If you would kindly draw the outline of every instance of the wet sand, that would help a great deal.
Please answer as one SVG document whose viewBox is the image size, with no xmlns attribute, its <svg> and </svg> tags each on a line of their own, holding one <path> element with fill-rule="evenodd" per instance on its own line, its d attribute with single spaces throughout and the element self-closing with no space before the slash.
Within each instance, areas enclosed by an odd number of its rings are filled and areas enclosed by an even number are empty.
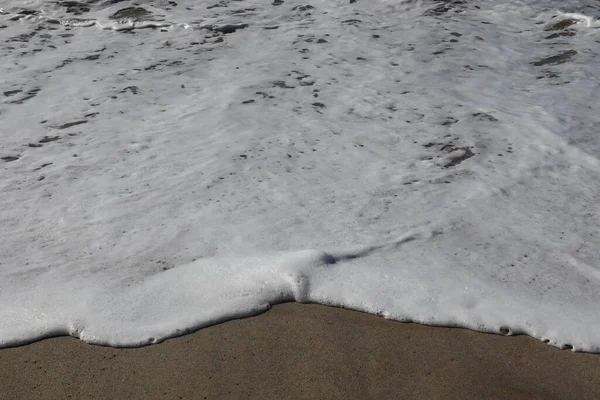
<svg viewBox="0 0 600 400">
<path fill-rule="evenodd" d="M 600 399 L 600 355 L 577 353 L 557 349 L 525 336 L 506 337 L 453 328 L 439 328 L 400 323 L 357 312 L 315 305 L 290 304 L 277 305 L 261 316 L 231 321 L 156 345 L 134 349 L 118 349 L 88 345 L 76 339 L 65 337 L 48 339 L 26 346 L 0 350 L 0 399 L 249 399 L 485 399 Z"/>
</svg>

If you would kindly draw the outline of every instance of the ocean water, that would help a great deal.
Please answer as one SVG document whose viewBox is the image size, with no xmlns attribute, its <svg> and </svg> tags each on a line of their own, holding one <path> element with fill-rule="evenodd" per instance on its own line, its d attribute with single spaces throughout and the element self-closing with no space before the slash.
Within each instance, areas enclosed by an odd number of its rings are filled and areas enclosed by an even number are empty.
<svg viewBox="0 0 600 400">
<path fill-rule="evenodd" d="M 456 0 L 443 2 L 387 0 L 139 0 L 90 0 L 86 1 L 4 0 L 0 16 L 0 347 L 12 346 L 55 335 L 71 335 L 93 344 L 140 347 L 233 318 L 260 313 L 282 301 L 312 302 L 360 310 L 396 320 L 462 327 L 502 334 L 527 334 L 561 348 L 600 353 L 600 3 L 593 0 Z"/>
</svg>

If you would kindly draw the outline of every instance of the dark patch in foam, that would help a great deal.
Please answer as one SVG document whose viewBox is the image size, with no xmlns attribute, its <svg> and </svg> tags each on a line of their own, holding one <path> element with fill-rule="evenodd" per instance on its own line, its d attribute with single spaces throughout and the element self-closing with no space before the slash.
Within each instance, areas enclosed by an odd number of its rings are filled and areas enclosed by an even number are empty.
<svg viewBox="0 0 600 400">
<path fill-rule="evenodd" d="M 26 101 L 31 99 L 34 98 L 41 89 L 39 88 L 35 88 L 26 92 L 26 96 L 18 100 L 12 101 L 11 100 L 10 104 L 22 104 Z"/>
<path fill-rule="evenodd" d="M 472 146 L 468 146 L 458 147 L 451 143 L 440 143 L 430 142 L 423 145 L 423 147 L 427 148 L 431 148 L 435 146 L 439 146 L 439 152 L 454 153 L 462 150 L 463 154 L 451 156 L 450 161 L 441 167 L 448 168 L 453 167 L 461 163 L 475 155 L 472 150 Z M 425 157 L 424 159 L 428 160 L 432 160 L 434 157 Z"/>
<path fill-rule="evenodd" d="M 129 0 L 107 0 L 101 5 L 105 6 L 112 5 L 122 2 L 127 1 Z"/>
<path fill-rule="evenodd" d="M 295 88 L 294 86 L 290 86 L 288 85 L 283 81 L 274 81 L 273 83 L 273 87 L 277 87 L 281 88 L 290 89 Z"/>
<path fill-rule="evenodd" d="M 81 121 L 76 121 L 68 123 L 54 127 L 57 129 L 65 129 L 82 124 L 85 124 L 89 121 L 85 120 L 79 120 Z"/>
<path fill-rule="evenodd" d="M 423 14 L 426 16 L 441 16 L 451 11 L 455 10 L 459 10 L 463 8 L 466 4 L 466 2 L 462 0 L 443 0 L 436 6 L 428 10 Z"/>
<path fill-rule="evenodd" d="M 12 90 L 10 91 L 6 91 L 2 94 L 5 94 L 3 95 L 9 97 L 22 92 L 22 90 Z"/>
<path fill-rule="evenodd" d="M 244 8 L 246 9 L 241 9 L 229 11 L 229 14 L 234 15 L 244 14 L 255 11 L 257 9 L 255 8 Z"/>
<path fill-rule="evenodd" d="M 37 10 L 22 9 L 22 10 L 18 12 L 18 14 L 23 15 L 37 15 L 41 12 Z"/>
<path fill-rule="evenodd" d="M 207 5 L 207 9 L 218 8 L 226 8 L 227 6 L 224 2 L 220 2 L 222 3 L 215 4 L 208 6 Z"/>
<path fill-rule="evenodd" d="M 25 43 L 29 42 L 30 39 L 37 35 L 37 32 L 34 31 L 27 34 L 23 34 L 12 37 L 5 41 L 8 43 L 9 42 L 21 42 Z"/>
<path fill-rule="evenodd" d="M 452 117 L 445 118 L 447 119 L 440 124 L 443 126 L 449 126 L 454 124 L 458 122 L 458 120 Z"/>
<path fill-rule="evenodd" d="M 139 91 L 139 88 L 136 86 L 128 86 L 120 91 L 119 93 L 125 93 L 128 91 L 130 91 L 132 94 L 137 95 Z"/>
<path fill-rule="evenodd" d="M 90 55 L 83 58 L 82 59 L 82 60 L 86 60 L 91 61 L 98 60 L 100 56 L 99 54 L 93 54 L 95 55 Z"/>
<path fill-rule="evenodd" d="M 34 172 L 46 167 L 51 165 L 54 163 L 45 163 L 40 166 L 41 167 L 36 168 L 33 170 Z"/>
<path fill-rule="evenodd" d="M 300 5 L 292 8 L 292 11 L 307 11 L 315 8 L 314 6 L 310 5 Z"/>
<path fill-rule="evenodd" d="M 89 8 L 88 4 L 75 1 L 61 1 L 57 3 L 57 5 L 66 8 L 66 12 L 70 14 L 79 15 L 90 11 L 90 6 Z"/>
<path fill-rule="evenodd" d="M 74 61 L 71 59 L 65 59 L 64 61 L 55 68 L 55 70 L 65 67 L 65 66 L 70 64 Z M 46 72 L 50 72 L 52 71 L 48 71 Z"/>
<path fill-rule="evenodd" d="M 60 139 L 60 136 L 56 136 L 52 137 L 48 136 L 44 136 L 38 143 L 42 143 L 43 144 L 48 143 L 54 141 L 56 141 Z M 30 146 L 33 147 L 40 147 L 38 146 Z"/>
<path fill-rule="evenodd" d="M 569 50 L 564 52 L 557 55 L 543 58 L 535 62 L 530 63 L 535 66 L 553 65 L 557 65 L 565 63 L 570 61 L 579 53 L 574 50 Z"/>
<path fill-rule="evenodd" d="M 566 31 L 555 33 L 545 37 L 545 39 L 553 39 L 561 37 L 567 37 L 576 35 L 576 32 L 572 30 L 566 30 Z"/>
<path fill-rule="evenodd" d="M 481 120 L 486 120 L 492 122 L 496 122 L 499 120 L 492 115 L 492 114 L 484 112 L 477 112 L 473 114 L 473 118 L 474 117 Z"/>
<path fill-rule="evenodd" d="M 463 150 L 464 153 L 461 155 L 452 157 L 450 162 L 445 165 L 444 164 L 444 168 L 448 168 L 453 167 L 457 165 L 474 156 L 474 154 L 470 148 L 469 147 L 465 147 L 457 148 L 451 145 L 451 149 L 446 150 L 452 152 L 459 150 Z"/>
<path fill-rule="evenodd" d="M 116 20 L 122 20 L 141 21 L 150 19 L 153 16 L 152 13 L 141 7 L 128 7 L 119 10 L 110 16 L 109 15 L 109 19 Z"/>
<path fill-rule="evenodd" d="M 578 23 L 578 20 L 573 18 L 567 18 L 554 23 L 550 24 L 546 26 L 545 31 L 548 31 L 563 30 L 573 25 Z"/>
<path fill-rule="evenodd" d="M 235 32 L 240 29 L 244 29 L 249 26 L 246 24 L 225 24 L 227 25 L 215 26 L 211 26 L 210 30 L 218 32 L 225 34 L 230 34 Z"/>
<path fill-rule="evenodd" d="M 556 78 L 560 77 L 560 74 L 556 72 L 552 71 L 544 70 L 546 71 L 542 71 L 543 75 L 537 76 L 536 79 L 544 79 L 548 78 L 553 79 L 551 78 Z"/>
</svg>

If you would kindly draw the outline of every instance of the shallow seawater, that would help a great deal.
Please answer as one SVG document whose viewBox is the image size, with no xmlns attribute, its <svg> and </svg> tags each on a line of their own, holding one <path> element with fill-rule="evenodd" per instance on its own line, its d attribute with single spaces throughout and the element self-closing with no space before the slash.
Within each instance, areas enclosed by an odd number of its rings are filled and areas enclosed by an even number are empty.
<svg viewBox="0 0 600 400">
<path fill-rule="evenodd" d="M 293 300 L 353 308 L 401 321 L 464 327 L 502 334 L 527 334 L 562 348 L 600 353 L 600 127 L 600 4 L 594 1 L 320 1 L 316 2 L 239 0 L 205 1 L 7 1 L 0 10 L 0 346 L 11 346 L 54 335 L 69 334 L 91 343 L 128 347 L 153 343 L 232 318 L 259 313 L 278 302 Z"/>
</svg>

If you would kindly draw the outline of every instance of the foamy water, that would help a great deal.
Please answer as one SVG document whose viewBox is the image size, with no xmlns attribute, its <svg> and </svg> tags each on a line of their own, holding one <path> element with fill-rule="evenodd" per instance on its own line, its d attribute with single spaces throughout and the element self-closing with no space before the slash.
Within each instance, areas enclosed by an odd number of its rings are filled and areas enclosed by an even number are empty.
<svg viewBox="0 0 600 400">
<path fill-rule="evenodd" d="M 7 0 L 0 11 L 0 234 L 0 346 L 11 346 L 54 335 L 70 334 L 91 343 L 119 346 L 144 345 L 233 318 L 259 313 L 282 301 L 314 302 L 360 310 L 397 320 L 463 327 L 503 334 L 527 334 L 560 347 L 600 353 L 600 23 L 600 5 L 595 1 L 448 1 L 444 2 L 247 0 L 103 1 L 64 2 Z"/>
</svg>

